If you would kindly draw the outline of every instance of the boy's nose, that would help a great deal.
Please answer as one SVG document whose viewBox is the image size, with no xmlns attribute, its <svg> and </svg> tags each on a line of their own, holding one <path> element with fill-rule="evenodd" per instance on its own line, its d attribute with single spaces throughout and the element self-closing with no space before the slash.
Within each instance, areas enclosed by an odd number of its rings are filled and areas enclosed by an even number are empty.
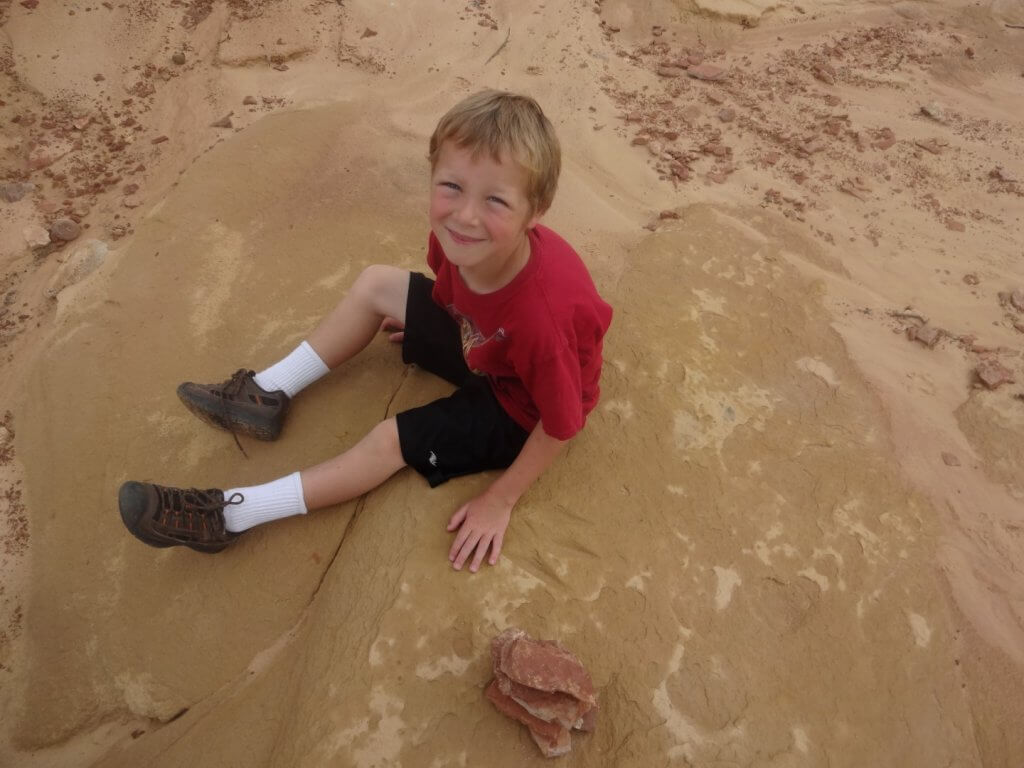
<svg viewBox="0 0 1024 768">
<path fill-rule="evenodd" d="M 456 219 L 461 223 L 475 226 L 477 222 L 478 217 L 475 205 L 469 201 L 465 201 L 456 212 Z"/>
</svg>

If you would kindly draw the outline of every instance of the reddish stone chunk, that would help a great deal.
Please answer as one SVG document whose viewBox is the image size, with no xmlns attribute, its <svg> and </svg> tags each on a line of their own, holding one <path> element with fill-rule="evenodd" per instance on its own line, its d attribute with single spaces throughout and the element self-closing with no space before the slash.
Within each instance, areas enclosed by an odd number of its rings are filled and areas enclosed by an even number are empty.
<svg viewBox="0 0 1024 768">
<path fill-rule="evenodd" d="M 718 81 L 723 79 L 727 74 L 727 70 L 723 68 L 710 64 L 700 64 L 691 66 L 687 69 L 687 73 L 690 77 L 707 81 Z"/>
<path fill-rule="evenodd" d="M 1005 383 L 1012 383 L 1015 381 L 1013 377 L 1012 372 L 996 360 L 986 360 L 976 367 L 975 372 L 978 378 L 986 388 L 993 390 Z"/>
</svg>

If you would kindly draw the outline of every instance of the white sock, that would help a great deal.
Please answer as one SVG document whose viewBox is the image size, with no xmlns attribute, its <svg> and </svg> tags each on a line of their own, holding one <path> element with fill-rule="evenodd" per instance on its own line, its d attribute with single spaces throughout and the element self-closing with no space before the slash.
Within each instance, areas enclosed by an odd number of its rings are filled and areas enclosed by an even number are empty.
<svg viewBox="0 0 1024 768">
<path fill-rule="evenodd" d="M 255 375 L 254 379 L 257 385 L 269 392 L 281 390 L 290 398 L 329 372 L 329 368 L 305 340 L 287 356 L 275 364 Z"/>
<path fill-rule="evenodd" d="M 225 501 L 229 501 L 234 494 L 241 494 L 243 501 L 238 504 L 227 504 L 223 511 L 226 530 L 233 532 L 241 532 L 257 525 L 295 515 L 307 513 L 299 471 L 268 483 L 256 486 L 230 489 L 224 492 Z"/>
</svg>

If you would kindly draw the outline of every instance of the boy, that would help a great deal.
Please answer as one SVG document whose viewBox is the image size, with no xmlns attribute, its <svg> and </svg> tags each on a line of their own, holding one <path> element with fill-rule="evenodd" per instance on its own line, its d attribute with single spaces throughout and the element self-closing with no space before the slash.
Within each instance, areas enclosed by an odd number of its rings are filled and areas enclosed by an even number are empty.
<svg viewBox="0 0 1024 768">
<path fill-rule="evenodd" d="M 390 266 L 374 265 L 363 271 L 345 297 L 293 352 L 260 373 L 240 369 L 227 381 L 216 385 L 182 384 L 177 393 L 189 410 L 214 425 L 269 441 L 277 438 L 292 398 L 305 387 L 362 350 L 379 330 L 392 329 L 391 341 L 401 342 L 403 361 L 419 365 L 458 386 L 453 395 L 384 420 L 347 452 L 312 467 L 259 486 L 221 490 L 180 489 L 135 482 L 124 483 L 118 495 L 122 520 L 134 536 L 155 547 L 183 545 L 202 552 L 219 552 L 254 525 L 332 505 L 363 495 L 408 464 L 422 474 L 433 487 L 455 476 L 496 468 L 507 470 L 482 494 L 462 506 L 450 517 L 448 532 L 457 531 L 448 559 L 458 571 L 471 556 L 470 571 L 476 572 L 489 551 L 489 564 L 497 563 L 513 506 L 583 425 L 599 396 L 602 340 L 611 320 L 611 308 L 600 298 L 582 261 L 566 242 L 538 222 L 552 202 L 560 169 L 560 150 L 553 128 L 533 98 L 486 90 L 458 103 L 441 119 L 430 140 L 431 185 L 427 260 L 437 280 Z"/>
</svg>

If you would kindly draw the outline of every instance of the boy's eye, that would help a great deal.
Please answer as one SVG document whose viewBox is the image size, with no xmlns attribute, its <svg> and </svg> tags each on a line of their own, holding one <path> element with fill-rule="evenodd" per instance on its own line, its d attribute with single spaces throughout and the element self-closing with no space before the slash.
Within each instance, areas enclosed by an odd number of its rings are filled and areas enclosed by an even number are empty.
<svg viewBox="0 0 1024 768">
<path fill-rule="evenodd" d="M 503 199 L 496 196 L 490 196 L 488 199 L 493 202 L 497 203 L 505 207 L 508 207 L 508 203 Z"/>
<path fill-rule="evenodd" d="M 452 182 L 442 181 L 439 185 L 450 189 L 458 191 L 460 189 L 458 185 Z"/>
</svg>

